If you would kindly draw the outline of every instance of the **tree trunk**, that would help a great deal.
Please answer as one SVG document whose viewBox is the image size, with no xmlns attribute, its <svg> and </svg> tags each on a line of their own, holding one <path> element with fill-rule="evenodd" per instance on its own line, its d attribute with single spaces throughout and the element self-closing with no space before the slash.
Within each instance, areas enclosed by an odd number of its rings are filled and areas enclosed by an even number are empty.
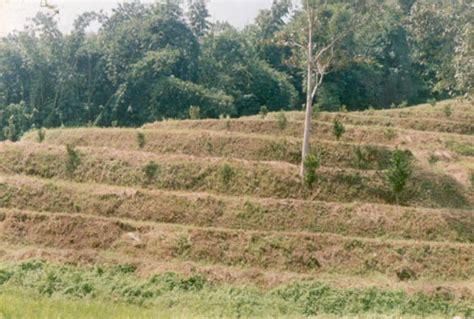
<svg viewBox="0 0 474 319">
<path fill-rule="evenodd" d="M 311 130 L 312 110 L 312 104 L 313 100 L 312 93 L 313 89 L 312 70 L 313 49 L 312 46 L 312 19 L 308 11 L 308 20 L 309 27 L 308 34 L 307 71 L 307 79 L 306 102 L 306 108 L 304 126 L 304 130 L 302 150 L 302 154 L 300 172 L 301 177 L 303 177 L 305 172 L 304 162 L 309 150 L 309 143 Z"/>
</svg>

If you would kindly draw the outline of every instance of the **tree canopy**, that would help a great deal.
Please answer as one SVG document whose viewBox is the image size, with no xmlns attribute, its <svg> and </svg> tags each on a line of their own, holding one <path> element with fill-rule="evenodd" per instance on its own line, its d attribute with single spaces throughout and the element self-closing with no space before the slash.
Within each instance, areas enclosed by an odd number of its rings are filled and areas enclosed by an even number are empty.
<svg viewBox="0 0 474 319">
<path fill-rule="evenodd" d="M 86 125 L 109 126 L 139 126 L 146 122 L 168 118 L 187 118 L 190 106 L 199 107 L 201 117 L 237 116 L 255 114 L 264 106 L 273 111 L 284 109 L 300 109 L 305 100 L 305 73 L 301 66 L 303 52 L 291 44 L 305 37 L 302 8 L 290 0 L 274 0 L 271 9 L 261 10 L 254 23 L 241 30 L 221 22 L 211 24 L 205 0 L 167 1 L 146 5 L 138 2 L 120 3 L 109 16 L 98 12 L 88 12 L 77 17 L 72 32 L 65 34 L 58 29 L 56 13 L 40 13 L 22 30 L 0 39 L 0 139 L 15 139 L 30 128 Z M 353 27 L 347 27 L 359 17 L 356 8 L 347 0 L 318 0 L 319 27 L 313 36 L 314 46 L 323 47 L 336 35 L 343 34 L 322 82 L 316 94 L 314 103 L 326 110 L 335 110 L 344 104 L 349 109 L 363 109 L 369 106 L 386 107 L 406 101 L 410 104 L 430 99 L 466 94 L 473 91 L 473 11 L 465 1 L 397 0 L 379 1 L 378 11 L 368 15 L 370 19 Z"/>
</svg>

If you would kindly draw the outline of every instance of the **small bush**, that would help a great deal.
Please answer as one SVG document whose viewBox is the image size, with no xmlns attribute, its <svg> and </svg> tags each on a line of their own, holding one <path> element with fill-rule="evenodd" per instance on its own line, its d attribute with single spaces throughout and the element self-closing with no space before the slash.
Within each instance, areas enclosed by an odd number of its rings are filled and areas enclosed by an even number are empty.
<svg viewBox="0 0 474 319">
<path fill-rule="evenodd" d="M 277 118 L 277 124 L 278 128 L 282 131 L 287 127 L 288 121 L 288 120 L 286 116 L 284 111 L 282 110 L 278 113 Z"/>
<path fill-rule="evenodd" d="M 136 138 L 137 142 L 139 148 L 142 149 L 144 148 L 146 142 L 145 140 L 145 136 L 143 132 L 137 132 Z"/>
<path fill-rule="evenodd" d="M 397 136 L 397 135 L 393 128 L 384 128 L 383 134 L 384 132 L 384 137 L 388 139 L 388 140 L 392 140 L 396 138 Z"/>
<path fill-rule="evenodd" d="M 231 181 L 235 174 L 234 170 L 229 164 L 225 164 L 220 168 L 219 172 L 220 178 L 222 183 L 227 186 L 229 185 Z"/>
<path fill-rule="evenodd" d="M 356 168 L 363 169 L 367 169 L 369 166 L 369 155 L 366 148 L 360 146 L 356 146 L 353 148 L 354 160 L 354 165 Z"/>
<path fill-rule="evenodd" d="M 339 112 L 343 113 L 347 113 L 348 111 L 347 106 L 345 105 L 341 105 L 339 108 Z"/>
<path fill-rule="evenodd" d="M 262 119 L 264 119 L 267 115 L 269 111 L 267 106 L 263 105 L 260 107 L 260 111 L 259 113 Z"/>
<path fill-rule="evenodd" d="M 452 114 L 452 110 L 451 105 L 447 104 L 449 105 L 445 105 L 443 109 L 443 111 L 446 117 L 449 118 Z"/>
<path fill-rule="evenodd" d="M 304 183 L 306 187 L 311 188 L 316 180 L 317 178 L 316 171 L 320 166 L 321 161 L 321 157 L 319 153 L 315 154 L 308 154 L 305 158 L 303 165 L 304 165 Z"/>
<path fill-rule="evenodd" d="M 333 126 L 332 131 L 338 141 L 345 132 L 345 128 L 342 122 L 337 118 L 336 117 L 333 121 Z"/>
<path fill-rule="evenodd" d="M 401 102 L 398 106 L 398 108 L 406 108 L 408 105 L 408 101 L 405 100 Z"/>
<path fill-rule="evenodd" d="M 159 165 L 155 162 L 154 161 L 150 161 L 144 166 L 143 170 L 145 177 L 145 183 L 146 185 L 150 185 L 154 180 L 155 179 L 159 169 Z"/>
<path fill-rule="evenodd" d="M 403 151 L 396 149 L 392 154 L 390 160 L 390 165 L 386 173 L 386 179 L 389 186 L 394 196 L 397 203 L 398 203 L 400 195 L 404 190 L 408 181 L 412 174 L 411 159 L 411 154 L 407 151 Z"/>
<path fill-rule="evenodd" d="M 440 160 L 439 156 L 438 156 L 435 154 L 430 154 L 428 158 L 428 160 L 429 164 L 433 165 L 434 164 Z"/>
<path fill-rule="evenodd" d="M 312 111 L 312 118 L 314 119 L 318 119 L 321 112 L 321 108 L 320 104 L 315 104 L 314 106 L 313 104 Z"/>
<path fill-rule="evenodd" d="M 433 107 L 435 107 L 437 102 L 436 99 L 432 98 L 428 100 L 428 103 Z"/>
<path fill-rule="evenodd" d="M 41 128 L 37 130 L 37 140 L 39 143 L 43 142 L 45 138 L 45 134 L 46 134 L 44 129 L 42 128 Z"/>
<path fill-rule="evenodd" d="M 71 174 L 77 169 L 81 162 L 79 153 L 78 152 L 73 145 L 69 144 L 66 145 L 66 150 L 67 154 L 65 166 L 67 173 Z"/>
<path fill-rule="evenodd" d="M 198 106 L 190 106 L 188 111 L 189 115 L 189 118 L 195 120 L 200 118 L 200 107 Z"/>
</svg>

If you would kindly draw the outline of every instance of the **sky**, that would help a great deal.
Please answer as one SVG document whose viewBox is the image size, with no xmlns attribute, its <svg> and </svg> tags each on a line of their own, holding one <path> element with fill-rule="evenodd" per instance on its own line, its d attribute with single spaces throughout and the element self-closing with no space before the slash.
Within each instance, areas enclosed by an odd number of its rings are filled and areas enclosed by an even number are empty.
<svg viewBox="0 0 474 319">
<path fill-rule="evenodd" d="M 238 28 L 240 28 L 252 22 L 258 13 L 258 10 L 271 7 L 272 0 L 208 0 L 208 6 L 211 16 L 211 21 L 227 21 Z M 4 36 L 15 30 L 21 30 L 27 21 L 31 18 L 39 11 L 46 11 L 49 9 L 41 8 L 40 4 L 41 0 L 0 0 L 0 36 Z M 88 0 L 48 0 L 49 3 L 57 6 L 60 12 L 57 19 L 60 30 L 66 33 L 70 32 L 75 18 L 78 14 L 87 11 L 98 11 L 102 9 L 106 12 L 110 12 L 116 5 L 125 0 L 98 0 L 94 1 Z M 149 2 L 152 0 L 142 0 L 142 2 Z"/>
</svg>

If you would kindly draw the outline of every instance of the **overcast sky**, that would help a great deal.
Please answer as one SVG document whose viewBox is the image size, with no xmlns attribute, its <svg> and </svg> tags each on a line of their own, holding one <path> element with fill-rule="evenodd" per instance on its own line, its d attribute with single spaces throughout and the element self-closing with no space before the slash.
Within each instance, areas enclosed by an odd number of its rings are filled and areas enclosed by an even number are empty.
<svg viewBox="0 0 474 319">
<path fill-rule="evenodd" d="M 272 0 L 209 0 L 207 5 L 212 16 L 211 21 L 227 21 L 239 28 L 240 28 L 253 21 L 257 14 L 259 9 L 268 8 L 271 6 Z M 0 36 L 3 36 L 15 30 L 22 29 L 26 21 L 35 15 L 37 11 L 48 10 L 40 7 L 41 0 L 0 0 Z M 98 0 L 94 1 L 88 0 L 48 0 L 48 2 L 57 6 L 60 12 L 58 19 L 59 28 L 64 32 L 68 32 L 72 29 L 72 24 L 76 16 L 81 13 L 87 11 L 98 11 L 102 9 L 108 12 L 120 2 L 125 2 L 122 0 Z M 141 2 L 150 2 L 150 0 L 144 0 Z"/>
</svg>

